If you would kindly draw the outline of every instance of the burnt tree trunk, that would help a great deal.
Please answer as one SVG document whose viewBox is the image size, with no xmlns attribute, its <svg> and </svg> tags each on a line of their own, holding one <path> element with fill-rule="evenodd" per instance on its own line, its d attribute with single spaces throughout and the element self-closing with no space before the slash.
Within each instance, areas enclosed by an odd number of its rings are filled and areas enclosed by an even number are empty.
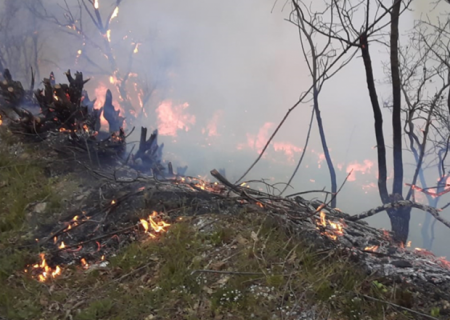
<svg viewBox="0 0 450 320">
<path fill-rule="evenodd" d="M 383 130 L 383 119 L 381 109 L 379 104 L 374 80 L 372 64 L 369 49 L 367 36 L 365 33 L 360 36 L 360 46 L 366 74 L 366 80 L 374 116 L 374 123 L 377 146 L 378 172 L 378 188 L 381 200 L 382 200 L 383 204 L 389 202 L 389 198 L 387 188 L 387 176 L 386 153 Z"/>
<path fill-rule="evenodd" d="M 392 120 L 393 132 L 393 165 L 394 169 L 393 190 L 393 197 L 403 199 L 403 172 L 402 149 L 402 135 L 401 102 L 401 85 L 398 52 L 399 24 L 401 1 L 394 0 L 391 16 L 390 51 L 391 76 L 392 80 L 393 104 Z M 395 210 L 389 210 L 388 212 L 391 222 L 391 226 L 394 233 L 395 240 L 406 243 L 408 237 L 411 208 L 402 208 Z"/>
</svg>

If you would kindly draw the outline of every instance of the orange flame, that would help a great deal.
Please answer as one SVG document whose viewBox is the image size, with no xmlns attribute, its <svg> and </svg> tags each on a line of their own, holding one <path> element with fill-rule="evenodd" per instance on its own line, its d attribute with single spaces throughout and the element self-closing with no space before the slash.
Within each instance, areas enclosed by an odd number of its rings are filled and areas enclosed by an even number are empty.
<svg viewBox="0 0 450 320">
<path fill-rule="evenodd" d="M 377 245 L 372 245 L 374 246 L 370 246 L 364 247 L 366 248 L 363 250 L 368 251 L 376 252 L 378 250 L 379 246 Z"/>
<path fill-rule="evenodd" d="M 116 7 L 115 8 L 111 16 L 110 21 L 110 22 L 115 18 L 118 16 L 119 11 L 119 7 L 118 6 Z"/>
<path fill-rule="evenodd" d="M 41 253 L 40 256 L 41 260 L 40 264 L 36 264 L 32 266 L 33 267 L 31 268 L 40 273 L 36 276 L 38 280 L 38 281 L 43 282 L 50 278 L 55 278 L 61 274 L 61 268 L 57 265 L 54 270 L 47 264 L 44 253 Z"/>
<path fill-rule="evenodd" d="M 60 246 L 57 248 L 62 249 L 66 248 L 65 247 L 65 246 L 64 242 L 61 242 Z"/>
<path fill-rule="evenodd" d="M 151 232 L 155 232 L 157 233 L 166 232 L 168 227 L 171 225 L 163 221 L 162 220 L 157 222 L 153 219 L 158 216 L 158 214 L 155 210 L 148 218 L 148 221 L 144 219 L 140 219 L 141 224 L 143 227 L 145 231 L 145 233 L 148 233 L 152 238 L 156 237 Z M 151 231 L 150 233 L 149 230 Z"/>
<path fill-rule="evenodd" d="M 337 240 L 337 236 L 342 236 L 343 234 L 343 227 L 342 223 L 338 222 L 334 222 L 326 219 L 326 214 L 322 209 L 320 212 L 320 217 L 318 223 L 317 221 L 318 226 L 325 228 L 328 226 L 332 229 L 331 230 L 322 232 L 322 234 L 327 236 L 328 237 L 333 240 Z"/>
<path fill-rule="evenodd" d="M 85 258 L 81 258 L 81 260 L 80 260 L 83 267 L 83 268 L 87 269 L 89 266 L 90 265 L 86 262 Z"/>
<path fill-rule="evenodd" d="M 160 135 L 173 136 L 177 136 L 177 131 L 182 130 L 189 131 L 191 125 L 194 125 L 196 121 L 196 117 L 193 115 L 187 113 L 186 110 L 189 106 L 188 102 L 180 105 L 174 105 L 171 100 L 165 100 L 157 107 L 156 112 L 158 116 L 158 127 Z"/>
<path fill-rule="evenodd" d="M 352 172 L 351 173 L 348 179 L 348 181 L 355 181 L 356 179 L 356 173 L 359 172 L 362 174 L 370 173 L 373 166 L 374 166 L 374 162 L 368 159 L 364 159 L 363 164 L 361 164 L 356 161 L 352 163 L 347 166 L 346 171 L 348 173 Z"/>
</svg>

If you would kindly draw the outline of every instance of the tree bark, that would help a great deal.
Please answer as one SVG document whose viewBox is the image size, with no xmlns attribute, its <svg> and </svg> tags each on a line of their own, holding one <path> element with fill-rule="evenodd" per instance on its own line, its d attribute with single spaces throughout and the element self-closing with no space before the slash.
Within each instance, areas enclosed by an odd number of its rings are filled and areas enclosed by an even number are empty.
<svg viewBox="0 0 450 320">
<path fill-rule="evenodd" d="M 393 193 L 402 195 L 403 181 L 402 143 L 401 103 L 401 85 L 398 54 L 399 20 L 401 1 L 395 1 L 392 11 L 391 16 L 390 52 L 391 75 L 392 81 L 393 103 L 392 123 L 393 129 L 393 152 L 394 170 Z"/>
<path fill-rule="evenodd" d="M 401 104 L 401 84 L 398 53 L 399 23 L 401 1 L 394 0 L 391 16 L 390 51 L 391 77 L 392 81 L 393 103 L 392 121 L 393 133 L 393 165 L 394 169 L 393 190 L 393 197 L 403 199 L 403 172 L 402 149 L 402 135 Z M 408 237 L 411 208 L 400 208 L 395 210 L 389 210 L 388 214 L 390 218 L 392 230 L 396 241 L 406 243 Z"/>
<path fill-rule="evenodd" d="M 336 174 L 330 154 L 327 144 L 325 133 L 320 112 L 318 98 L 319 94 L 316 84 L 313 91 L 314 97 L 313 95 L 315 113 L 322 145 L 323 150 L 326 161 L 329 171 L 331 183 L 331 192 L 335 195 L 337 191 L 337 187 Z M 333 197 L 330 204 L 334 209 L 337 205 L 337 197 Z"/>
<path fill-rule="evenodd" d="M 383 119 L 378 99 L 374 80 L 372 64 L 369 49 L 368 41 L 366 33 L 363 33 L 360 37 L 360 44 L 362 56 L 366 73 L 366 80 L 374 116 L 374 123 L 377 146 L 378 174 L 378 188 L 381 200 L 385 204 L 389 202 L 389 198 L 387 188 L 387 176 L 386 153 L 383 131 Z"/>
</svg>

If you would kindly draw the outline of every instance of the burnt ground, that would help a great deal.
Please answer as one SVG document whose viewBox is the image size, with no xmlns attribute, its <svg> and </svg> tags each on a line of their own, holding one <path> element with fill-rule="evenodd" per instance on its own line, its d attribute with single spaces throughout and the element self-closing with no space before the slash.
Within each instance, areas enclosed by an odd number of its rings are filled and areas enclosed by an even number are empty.
<svg viewBox="0 0 450 320">
<path fill-rule="evenodd" d="M 100 168 L 89 156 L 67 147 L 64 135 L 56 135 L 43 142 L 34 141 L 11 134 L 3 125 L 0 129 L 0 247 L 2 254 L 0 258 L 0 319 L 305 319 L 450 319 L 450 271 L 448 262 L 427 252 L 402 249 L 391 242 L 389 233 L 375 229 L 360 221 L 350 221 L 345 213 L 325 208 L 321 216 L 316 210 L 321 203 L 308 201 L 301 198 L 283 199 L 248 188 L 231 188 L 220 183 L 208 183 L 187 177 L 156 179 L 119 164 L 115 158 L 102 159 Z M 150 224 L 149 232 L 144 230 L 144 224 Z"/>
</svg>

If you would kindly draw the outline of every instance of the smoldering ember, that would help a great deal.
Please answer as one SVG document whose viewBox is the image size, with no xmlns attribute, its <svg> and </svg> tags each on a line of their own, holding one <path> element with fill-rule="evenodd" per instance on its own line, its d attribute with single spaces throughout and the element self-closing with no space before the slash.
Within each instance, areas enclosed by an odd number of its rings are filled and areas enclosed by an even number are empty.
<svg viewBox="0 0 450 320">
<path fill-rule="evenodd" d="M 156 69 L 145 76 L 137 73 L 154 58 L 143 42 L 114 25 L 124 10 L 130 14 L 143 9 L 168 14 L 172 12 L 162 4 L 132 4 L 125 0 L 81 0 L 77 2 L 41 0 L 19 2 L 0 0 L 0 282 L 0 320 L 28 319 L 450 319 L 450 261 L 432 250 L 437 225 L 450 234 L 449 204 L 437 205 L 450 191 L 447 154 L 450 143 L 450 90 L 448 43 L 450 20 L 423 20 L 419 13 L 449 10 L 446 3 L 414 8 L 411 1 L 348 1 L 317 4 L 300 0 L 288 1 L 281 10 L 286 24 L 295 31 L 309 80 L 302 80 L 302 93 L 277 124 L 266 122 L 258 136 L 247 135 L 248 145 L 238 143 L 238 149 L 253 148 L 258 152 L 248 163 L 236 156 L 240 178 L 236 180 L 233 166 L 204 168 L 200 159 L 210 157 L 206 148 L 202 155 L 181 160 L 179 155 L 195 147 L 175 134 L 180 130 L 195 139 L 196 118 L 184 113 L 188 103 L 172 108 L 170 82 L 187 67 L 174 64 L 157 75 Z M 351 148 L 333 144 L 324 120 L 330 115 L 324 106 L 329 82 L 357 64 L 364 81 L 364 107 L 369 110 L 373 151 L 377 161 L 366 161 L 366 167 L 376 166 L 376 183 L 370 182 L 379 192 L 378 207 L 368 203 L 365 211 L 350 208 L 359 195 L 352 188 L 350 200 L 341 196 L 356 178 L 355 172 L 366 173 L 358 163 L 339 165 L 333 149 Z M 318 128 L 319 163 L 326 163 L 328 184 L 319 188 L 294 187 L 295 180 L 306 180 L 306 170 L 316 172 L 302 161 L 314 140 L 312 128 L 315 121 Z M 306 122 L 303 148 L 275 139 L 294 109 L 304 104 L 313 106 Z M 256 165 L 288 166 L 292 157 L 296 162 L 287 178 L 253 179 Z M 423 248 L 412 241 L 412 208 L 425 217 L 422 227 Z M 382 75 L 377 70 L 375 49 L 382 41 L 389 54 Z M 216 136 L 222 113 L 215 113 L 202 131 Z M 386 214 L 392 230 L 377 228 L 369 220 Z M 61 40 L 64 45 L 56 50 L 41 35 L 44 31 Z M 388 93 L 382 109 L 379 100 L 382 94 L 381 76 L 387 78 Z M 114 40 L 114 31 L 128 44 L 125 54 Z M 32 21 L 33 28 L 19 29 L 16 21 Z M 81 46 L 73 57 L 68 37 Z M 226 149 L 235 133 L 228 130 L 222 149 Z M 267 155 L 281 150 L 287 158 L 279 160 Z M 144 51 L 148 56 L 144 64 L 134 57 Z M 408 30 L 402 22 L 412 18 L 414 27 Z M 161 24 L 165 28 L 180 28 L 174 22 Z M 195 64 L 186 57 L 178 63 Z M 388 191 L 387 182 L 392 180 L 392 192 Z M 199 62 L 209 68 L 209 59 Z M 63 60 L 69 69 L 60 70 Z M 224 12 L 233 12 L 225 3 Z M 338 200 L 346 209 L 337 209 Z"/>
</svg>

